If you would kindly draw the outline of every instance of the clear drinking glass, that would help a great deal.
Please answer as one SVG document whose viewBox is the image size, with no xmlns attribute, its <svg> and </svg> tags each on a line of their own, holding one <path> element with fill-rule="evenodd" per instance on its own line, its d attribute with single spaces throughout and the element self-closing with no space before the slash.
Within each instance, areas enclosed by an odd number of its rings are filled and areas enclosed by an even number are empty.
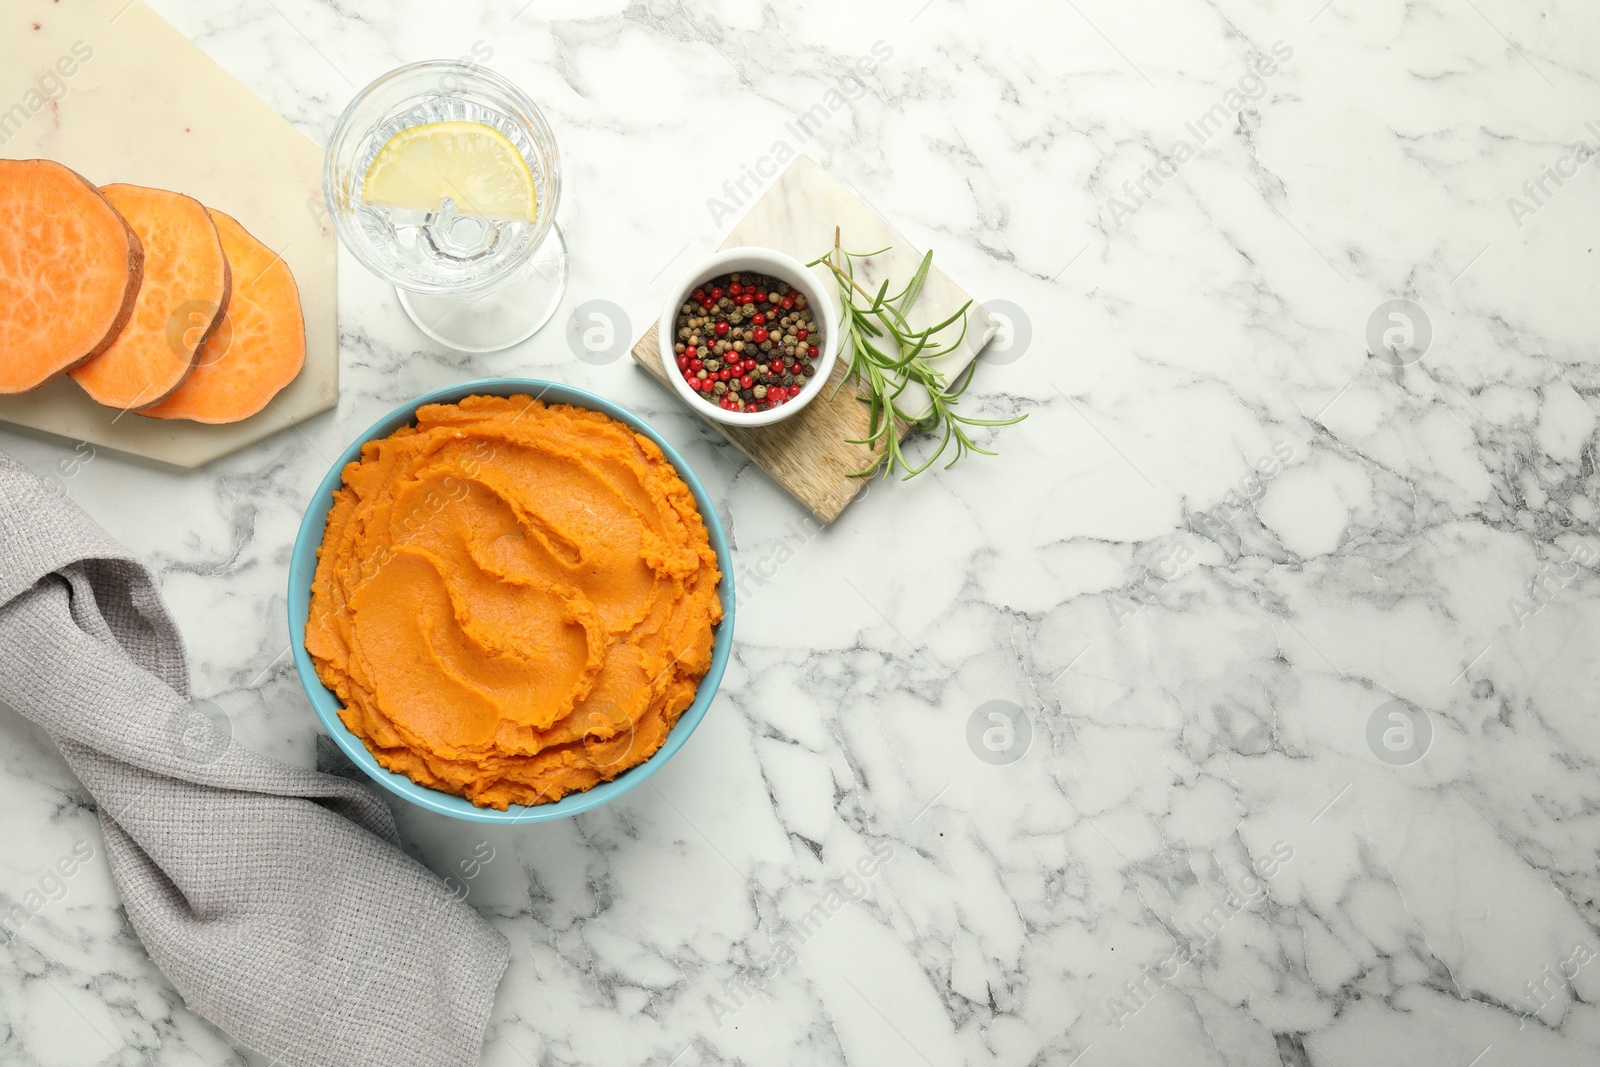
<svg viewBox="0 0 1600 1067">
<path fill-rule="evenodd" d="M 397 288 L 402 306 L 424 334 L 453 349 L 471 352 L 498 351 L 528 338 L 547 322 L 559 304 L 566 282 L 566 249 L 555 220 L 560 190 L 559 159 L 552 131 L 535 103 L 509 80 L 477 64 L 442 60 L 404 65 L 376 80 L 353 99 L 336 124 L 326 155 L 323 190 L 341 240 L 364 265 Z M 366 175 L 381 148 L 405 128 L 440 122 L 485 123 L 511 141 L 532 174 L 537 203 L 533 222 L 483 218 L 462 212 L 448 196 L 437 211 L 415 211 L 366 204 L 361 196 Z"/>
</svg>

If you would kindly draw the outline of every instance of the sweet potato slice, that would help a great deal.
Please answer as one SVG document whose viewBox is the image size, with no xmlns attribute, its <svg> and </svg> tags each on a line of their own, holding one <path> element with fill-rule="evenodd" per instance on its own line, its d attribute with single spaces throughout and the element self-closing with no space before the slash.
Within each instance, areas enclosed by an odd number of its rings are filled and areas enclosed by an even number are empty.
<svg viewBox="0 0 1600 1067">
<path fill-rule="evenodd" d="M 296 281 L 284 260 L 227 214 L 210 209 L 233 273 L 233 288 L 223 322 L 202 348 L 194 373 L 164 401 L 139 413 L 154 418 L 183 419 L 212 424 L 235 422 L 259 413 L 303 368 L 306 353 L 305 325 Z"/>
<path fill-rule="evenodd" d="M 71 169 L 49 160 L 0 160 L 0 395 L 24 392 L 106 350 L 130 319 L 141 284 L 144 255 L 140 240 L 109 201 L 92 184 Z"/>
<path fill-rule="evenodd" d="M 100 190 L 140 237 L 145 253 L 144 275 L 131 320 L 111 344 L 97 356 L 68 372 L 97 403 L 126 410 L 149 407 L 163 400 L 190 376 L 202 346 L 224 317 L 231 290 L 230 268 L 216 227 L 203 204 L 182 194 L 130 185 L 108 185 Z"/>
</svg>

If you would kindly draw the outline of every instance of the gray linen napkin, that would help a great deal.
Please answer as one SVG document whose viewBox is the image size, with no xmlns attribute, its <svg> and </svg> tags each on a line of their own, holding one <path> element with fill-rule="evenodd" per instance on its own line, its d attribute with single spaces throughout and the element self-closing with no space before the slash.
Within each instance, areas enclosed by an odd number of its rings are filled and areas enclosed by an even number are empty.
<svg viewBox="0 0 1600 1067">
<path fill-rule="evenodd" d="M 97 802 L 109 862 L 132 924 L 153 958 L 192 1008 L 247 1045 L 288 1067 L 448 1067 L 477 1064 L 494 992 L 510 956 L 507 940 L 401 849 L 391 812 L 367 786 L 270 760 L 221 735 L 190 705 L 184 648 L 146 569 L 71 502 L 0 452 L 0 700 L 46 729 Z"/>
</svg>

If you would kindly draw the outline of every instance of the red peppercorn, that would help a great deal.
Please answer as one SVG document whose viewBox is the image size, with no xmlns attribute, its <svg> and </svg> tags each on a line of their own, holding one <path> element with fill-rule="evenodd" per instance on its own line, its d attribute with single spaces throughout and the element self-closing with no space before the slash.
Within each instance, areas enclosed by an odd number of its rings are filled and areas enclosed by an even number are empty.
<svg viewBox="0 0 1600 1067">
<path fill-rule="evenodd" d="M 761 343 L 767 341 L 769 335 L 767 329 L 758 326 L 753 332 L 753 336 L 756 343 Z"/>
<path fill-rule="evenodd" d="M 815 346 L 809 346 L 807 350 L 807 355 L 813 359 L 817 358 L 819 354 L 819 349 Z"/>
<path fill-rule="evenodd" d="M 726 335 L 729 330 L 729 324 L 725 321 L 718 321 L 714 326 L 715 333 L 720 336 Z"/>
<path fill-rule="evenodd" d="M 802 341 L 808 339 L 808 331 L 802 327 L 795 332 L 795 336 L 797 339 Z"/>
<path fill-rule="evenodd" d="M 731 379 L 733 375 L 731 368 L 725 368 L 718 372 L 720 380 L 726 381 Z"/>
<path fill-rule="evenodd" d="M 714 287 L 710 292 L 710 296 L 713 301 L 718 300 L 724 295 L 724 291 L 719 287 Z"/>
<path fill-rule="evenodd" d="M 787 399 L 787 390 L 782 387 L 777 387 L 777 388 L 769 390 L 769 397 L 776 394 L 776 399 L 780 402 Z"/>
<path fill-rule="evenodd" d="M 748 389 L 753 387 L 754 383 L 753 379 L 748 374 L 740 378 L 740 387 L 744 389 Z"/>
<path fill-rule="evenodd" d="M 684 350 L 683 355 L 689 358 L 695 358 L 698 354 L 697 346 L 691 345 L 687 345 Z"/>
<path fill-rule="evenodd" d="M 793 309 L 795 302 L 793 296 L 784 296 L 781 301 L 781 307 L 785 310 L 789 310 Z"/>
<path fill-rule="evenodd" d="M 706 294 L 703 288 L 696 288 L 691 295 L 692 299 L 697 302 L 700 302 L 706 299 Z"/>
<path fill-rule="evenodd" d="M 763 326 L 767 324 L 767 319 L 765 315 L 759 312 L 753 315 L 751 321 L 756 326 Z"/>
<path fill-rule="evenodd" d="M 692 371 L 700 371 L 703 367 L 703 361 L 697 358 L 689 360 L 689 364 Z"/>
<path fill-rule="evenodd" d="M 712 310 L 715 305 L 713 301 L 708 298 L 700 300 L 700 304 L 703 310 Z"/>
</svg>

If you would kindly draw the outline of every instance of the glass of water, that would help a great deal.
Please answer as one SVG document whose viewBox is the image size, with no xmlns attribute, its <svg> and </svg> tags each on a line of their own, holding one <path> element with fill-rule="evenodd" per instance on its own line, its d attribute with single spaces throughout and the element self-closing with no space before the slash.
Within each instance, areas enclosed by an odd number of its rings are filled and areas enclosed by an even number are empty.
<svg viewBox="0 0 1600 1067">
<path fill-rule="evenodd" d="M 559 159 L 552 131 L 534 102 L 506 78 L 477 64 L 439 60 L 406 65 L 379 78 L 357 95 L 338 120 L 325 156 L 324 193 L 341 240 L 366 267 L 397 287 L 402 307 L 427 336 L 452 349 L 470 352 L 497 351 L 527 339 L 547 323 L 560 301 L 566 282 L 566 249 L 555 220 L 560 191 Z"/>
</svg>

